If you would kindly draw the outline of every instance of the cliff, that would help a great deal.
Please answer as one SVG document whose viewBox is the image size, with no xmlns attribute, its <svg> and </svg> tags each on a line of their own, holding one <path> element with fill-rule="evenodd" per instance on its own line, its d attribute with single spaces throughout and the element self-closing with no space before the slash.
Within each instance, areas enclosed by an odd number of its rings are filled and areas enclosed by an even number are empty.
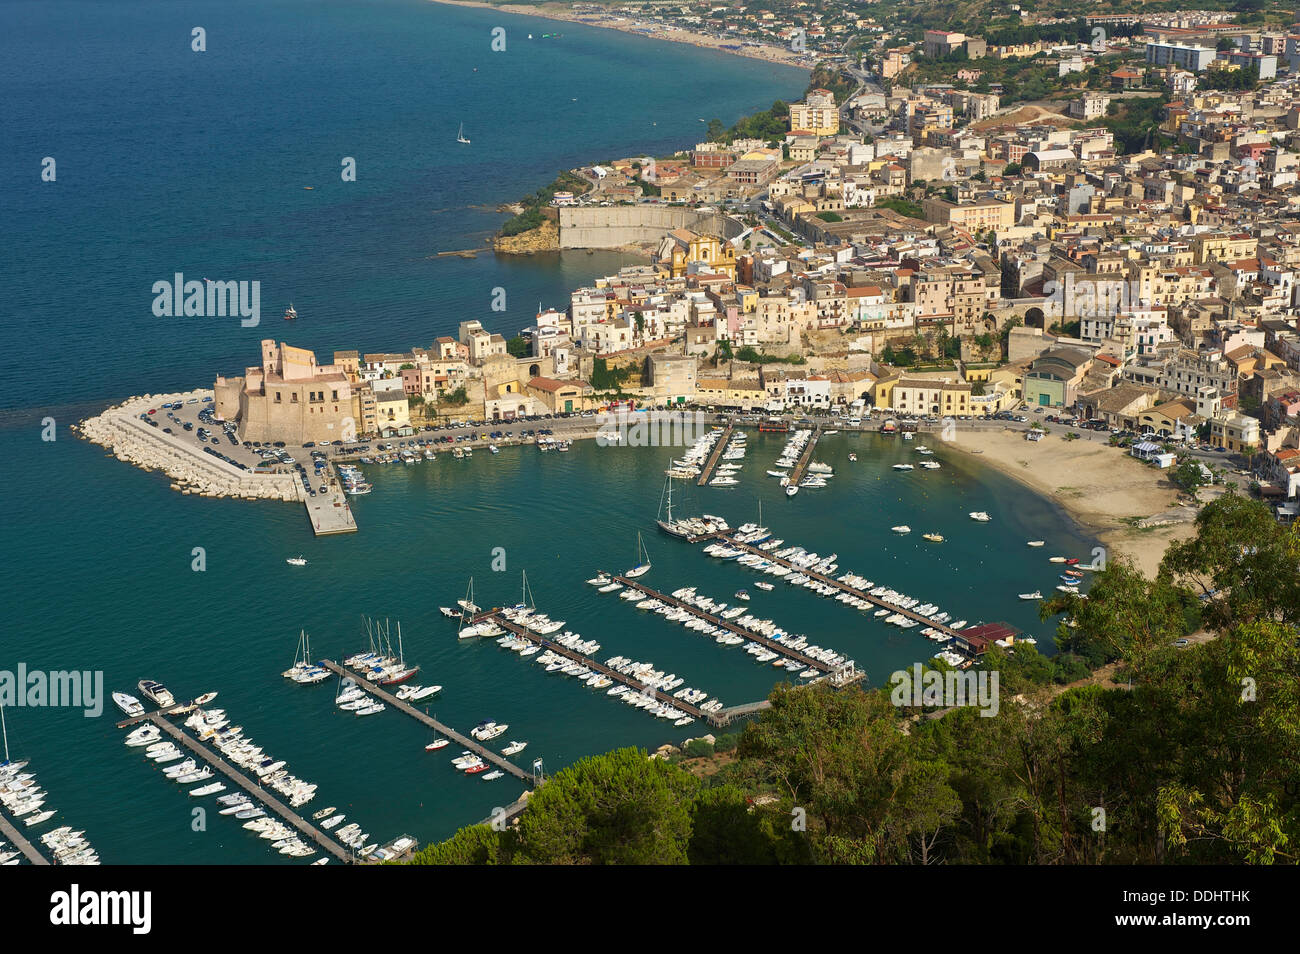
<svg viewBox="0 0 1300 954">
<path fill-rule="evenodd" d="M 498 236 L 493 240 L 494 250 L 504 254 L 531 254 L 535 252 L 557 251 L 559 247 L 559 225 L 549 219 L 537 228 L 508 237 Z"/>
</svg>

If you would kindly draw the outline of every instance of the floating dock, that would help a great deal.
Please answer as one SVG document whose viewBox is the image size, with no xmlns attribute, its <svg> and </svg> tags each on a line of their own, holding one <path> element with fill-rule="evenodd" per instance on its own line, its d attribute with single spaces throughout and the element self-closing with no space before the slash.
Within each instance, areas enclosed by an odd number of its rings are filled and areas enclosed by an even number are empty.
<svg viewBox="0 0 1300 954">
<path fill-rule="evenodd" d="M 806 472 L 821 434 L 820 426 L 815 426 L 806 446 L 789 478 L 788 485 L 797 487 L 804 476 Z"/>
<path fill-rule="evenodd" d="M 357 861 L 345 847 L 311 824 L 261 786 L 255 783 L 220 757 L 168 721 L 164 711 L 158 710 L 134 721 L 148 720 L 152 722 L 178 742 L 283 819 L 301 834 L 336 859 L 346 864 Z"/>
<path fill-rule="evenodd" d="M 711 478 L 715 469 L 725 450 L 735 427 L 734 423 L 728 422 L 721 436 L 716 443 L 697 481 L 697 485 L 702 486 L 706 485 Z"/>
<path fill-rule="evenodd" d="M 401 711 L 442 735 L 456 742 L 498 768 L 531 785 L 534 781 L 532 775 L 497 752 L 487 748 L 475 740 L 462 734 L 398 699 L 394 695 L 366 680 L 358 674 L 332 661 L 324 660 L 319 664 L 340 676 L 351 678 L 358 687 L 383 702 Z M 484 618 L 491 614 L 482 614 L 474 620 Z"/>
<path fill-rule="evenodd" d="M 29 842 L 9 820 L 0 811 L 0 835 L 24 855 L 31 864 L 49 866 L 51 862 Z"/>
<path fill-rule="evenodd" d="M 653 695 L 656 700 L 681 711 L 689 716 L 715 724 L 714 713 L 710 713 L 656 689 L 652 690 L 647 685 L 587 656 L 545 638 L 505 618 L 497 608 L 474 617 L 474 621 L 488 619 L 515 635 L 528 640 L 541 647 L 600 673 L 640 693 Z"/>
<path fill-rule="evenodd" d="M 792 659 L 825 674 L 836 668 L 805 654 L 771 638 L 741 626 L 730 620 L 714 615 L 670 595 L 659 592 L 634 580 L 613 574 L 611 578 L 629 588 L 640 591 L 648 597 L 661 601 L 671 606 L 683 609 L 698 618 L 746 639 L 751 640 L 787 659 Z"/>
</svg>

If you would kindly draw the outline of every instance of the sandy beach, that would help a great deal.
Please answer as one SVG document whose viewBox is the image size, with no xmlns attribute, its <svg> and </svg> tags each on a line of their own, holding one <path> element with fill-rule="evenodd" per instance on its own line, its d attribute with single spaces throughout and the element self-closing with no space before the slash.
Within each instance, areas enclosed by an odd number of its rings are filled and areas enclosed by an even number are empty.
<svg viewBox="0 0 1300 954">
<path fill-rule="evenodd" d="M 1166 473 L 1133 459 L 1124 450 L 1085 440 L 1066 441 L 1058 434 L 1051 434 L 1036 442 L 1024 440 L 1023 431 L 1006 429 L 999 431 L 962 431 L 944 447 L 979 456 L 980 461 L 995 468 L 1061 505 L 1084 528 L 1095 533 L 1112 554 L 1129 556 L 1147 577 L 1154 577 L 1168 544 L 1191 537 L 1196 510 L 1179 504 L 1180 493 L 1168 479 Z"/>
<path fill-rule="evenodd" d="M 439 4 L 487 9 L 509 14 L 532 16 L 556 21 L 571 22 L 604 29 L 611 29 L 664 41 L 685 44 L 729 54 L 811 70 L 817 60 L 816 54 L 799 53 L 785 47 L 772 45 L 739 46 L 747 42 L 744 37 L 721 38 L 609 13 L 576 13 L 566 4 L 548 4 L 536 6 L 521 4 L 496 4 L 474 0 L 429 0 Z M 727 45 L 738 45 L 738 49 L 729 49 Z"/>
</svg>

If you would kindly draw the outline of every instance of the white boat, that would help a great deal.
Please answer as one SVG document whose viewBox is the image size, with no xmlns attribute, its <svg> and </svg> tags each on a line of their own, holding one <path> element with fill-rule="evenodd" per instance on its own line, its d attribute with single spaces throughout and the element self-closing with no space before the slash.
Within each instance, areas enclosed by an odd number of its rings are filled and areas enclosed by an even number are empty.
<svg viewBox="0 0 1300 954">
<path fill-rule="evenodd" d="M 636 578 L 642 576 L 651 569 L 651 563 L 649 559 L 648 554 L 645 550 L 640 532 L 638 532 L 638 559 L 643 561 L 638 564 L 624 573 L 627 578 Z"/>
<path fill-rule="evenodd" d="M 891 528 L 892 531 L 899 534 L 906 534 L 911 532 L 910 526 L 904 525 L 899 525 Z"/>
<path fill-rule="evenodd" d="M 451 618 L 459 618 L 461 611 L 450 607 L 443 606 L 438 608 L 440 612 L 444 617 Z"/>
<path fill-rule="evenodd" d="M 901 471 L 910 471 L 914 469 L 914 466 L 912 464 L 900 463 L 893 465 L 893 469 Z"/>
<path fill-rule="evenodd" d="M 968 517 L 978 522 L 989 522 L 991 519 L 990 515 L 986 512 L 980 511 L 975 512 L 970 512 Z"/>
<path fill-rule="evenodd" d="M 211 784 L 190 790 L 188 794 L 192 797 L 202 797 L 224 791 L 226 786 L 220 782 L 213 782 Z"/>
<path fill-rule="evenodd" d="M 141 680 L 138 684 L 138 689 L 145 698 L 154 703 L 160 708 L 166 709 L 175 706 L 175 701 L 170 691 L 160 684 L 151 680 Z"/>
<path fill-rule="evenodd" d="M 1027 541 L 1027 546 L 1036 548 L 1041 547 L 1045 545 L 1045 541 L 1041 540 L 1034 540 L 1030 541 Z"/>
<path fill-rule="evenodd" d="M 137 698 L 126 693 L 118 691 L 112 692 L 112 698 L 115 704 L 129 717 L 136 717 L 144 714 L 144 707 Z"/>
<path fill-rule="evenodd" d="M 755 583 L 756 588 L 766 591 L 770 591 L 774 589 L 773 584 L 765 582 L 760 581 Z"/>
<path fill-rule="evenodd" d="M 512 741 L 509 745 L 502 750 L 503 755 L 510 756 L 522 751 L 526 748 L 528 742 L 522 742 Z"/>
<path fill-rule="evenodd" d="M 202 694 L 194 699 L 192 705 L 197 706 L 202 706 L 206 705 L 217 698 L 218 693 L 214 691 Z"/>
<path fill-rule="evenodd" d="M 504 772 L 498 769 L 487 773 L 482 776 L 484 781 L 489 781 L 501 778 L 504 774 Z"/>
<path fill-rule="evenodd" d="M 1035 591 L 1032 593 L 1023 593 L 1019 594 L 1019 599 L 1028 601 L 1035 600 L 1039 600 L 1043 599 L 1041 591 Z"/>
<path fill-rule="evenodd" d="M 471 140 L 464 136 L 463 123 L 461 123 L 457 138 L 457 142 L 463 144 L 470 144 Z"/>
<path fill-rule="evenodd" d="M 308 564 L 305 558 L 300 555 L 298 557 L 286 559 L 286 563 L 296 566 L 304 566 Z"/>
<path fill-rule="evenodd" d="M 799 489 L 797 485 L 790 485 L 785 488 L 785 492 L 788 497 L 792 497 L 797 494 Z"/>
</svg>

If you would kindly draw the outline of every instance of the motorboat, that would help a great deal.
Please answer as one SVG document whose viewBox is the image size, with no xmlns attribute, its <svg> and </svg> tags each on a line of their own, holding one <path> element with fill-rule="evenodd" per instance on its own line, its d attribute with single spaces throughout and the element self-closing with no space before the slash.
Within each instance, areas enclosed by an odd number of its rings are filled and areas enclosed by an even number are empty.
<svg viewBox="0 0 1300 954">
<path fill-rule="evenodd" d="M 447 618 L 456 619 L 461 616 L 461 611 L 450 607 L 443 606 L 438 608 L 442 615 Z"/>
<path fill-rule="evenodd" d="M 300 555 L 298 557 L 285 559 L 287 564 L 297 566 L 304 566 L 308 564 L 305 558 Z"/>
<path fill-rule="evenodd" d="M 899 534 L 906 534 L 911 532 L 910 526 L 904 525 L 899 525 L 891 528 L 892 531 Z"/>
<path fill-rule="evenodd" d="M 923 533 L 923 538 L 928 541 L 938 543 L 944 541 L 944 537 L 940 534 L 936 533 Z"/>
<path fill-rule="evenodd" d="M 521 742 L 513 741 L 502 750 L 503 755 L 508 756 L 514 755 L 524 750 L 528 743 L 526 742 Z"/>
<path fill-rule="evenodd" d="M 119 709 L 129 717 L 133 718 L 144 714 L 144 707 L 137 698 L 126 693 L 118 691 L 112 692 L 112 699 Z"/>
<path fill-rule="evenodd" d="M 1034 540 L 1030 541 L 1027 541 L 1027 546 L 1036 548 L 1041 547 L 1045 545 L 1045 541 L 1041 540 Z"/>
<path fill-rule="evenodd" d="M 1043 599 L 1042 592 L 1037 590 L 1031 593 L 1023 593 L 1019 594 L 1019 598 L 1026 601 L 1039 600 Z"/>
<path fill-rule="evenodd" d="M 172 708 L 175 704 L 175 699 L 169 690 L 160 683 L 150 680 L 141 680 L 138 684 L 138 689 L 144 697 L 155 704 L 160 708 Z"/>
<path fill-rule="evenodd" d="M 770 591 L 774 589 L 773 584 L 761 581 L 754 584 L 759 590 Z"/>
<path fill-rule="evenodd" d="M 978 522 L 989 522 L 991 519 L 990 515 L 986 512 L 980 511 L 970 512 L 968 517 Z"/>
<path fill-rule="evenodd" d="M 508 724 L 500 724 L 490 721 L 483 721 L 471 731 L 471 735 L 479 741 L 488 741 L 497 737 L 504 733 L 509 728 Z"/>
<path fill-rule="evenodd" d="M 910 471 L 914 469 L 914 466 L 912 464 L 902 463 L 892 465 L 894 469 L 900 471 Z"/>
</svg>

